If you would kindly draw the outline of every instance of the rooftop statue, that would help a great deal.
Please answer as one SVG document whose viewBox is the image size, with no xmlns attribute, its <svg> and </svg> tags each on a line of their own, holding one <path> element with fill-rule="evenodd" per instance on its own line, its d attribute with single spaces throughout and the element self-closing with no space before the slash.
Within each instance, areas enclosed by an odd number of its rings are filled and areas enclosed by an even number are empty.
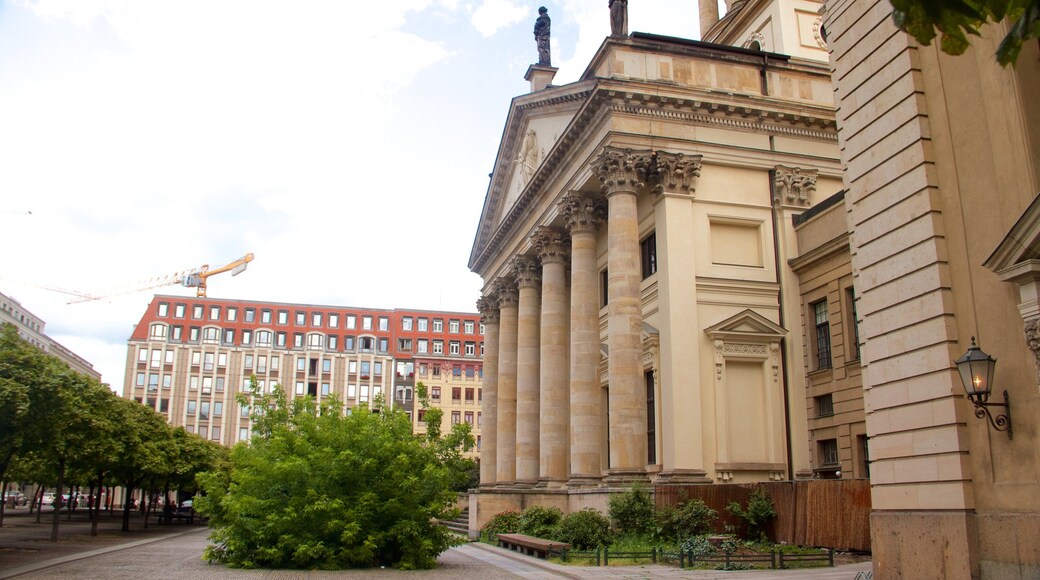
<svg viewBox="0 0 1040 580">
<path fill-rule="evenodd" d="M 628 30 L 627 5 L 627 0 L 608 0 L 608 7 L 610 11 L 611 29 L 611 36 L 628 36 Z"/>
<path fill-rule="evenodd" d="M 550 28 L 551 20 L 547 14 L 547 10 L 544 6 L 539 8 L 539 15 L 535 22 L 534 33 L 538 51 L 538 65 L 551 66 L 550 47 Z"/>
</svg>

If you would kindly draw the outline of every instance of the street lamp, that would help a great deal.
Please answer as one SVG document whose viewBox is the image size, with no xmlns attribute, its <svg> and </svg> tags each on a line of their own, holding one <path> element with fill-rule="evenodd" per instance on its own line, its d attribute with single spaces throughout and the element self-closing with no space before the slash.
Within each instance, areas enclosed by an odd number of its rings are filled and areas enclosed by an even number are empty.
<svg viewBox="0 0 1040 580">
<path fill-rule="evenodd" d="M 987 418 L 995 430 L 1007 432 L 1009 439 L 1013 436 L 1009 400 L 1007 390 L 1003 391 L 1004 403 L 992 403 L 988 402 L 991 393 L 996 361 L 993 357 L 981 350 L 972 335 L 971 345 L 966 353 L 955 361 L 967 396 L 974 406 L 974 413 L 977 418 Z M 990 413 L 988 407 L 1001 407 L 1005 409 L 1004 413 L 995 416 Z"/>
</svg>

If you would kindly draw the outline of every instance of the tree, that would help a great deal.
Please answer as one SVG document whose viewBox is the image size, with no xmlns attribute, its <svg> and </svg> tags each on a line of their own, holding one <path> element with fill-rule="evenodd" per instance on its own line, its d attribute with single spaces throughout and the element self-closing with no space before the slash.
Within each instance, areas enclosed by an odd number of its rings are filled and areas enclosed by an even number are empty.
<svg viewBox="0 0 1040 580">
<path fill-rule="evenodd" d="M 433 522 L 450 511 L 455 495 L 448 489 L 449 475 L 432 448 L 412 435 L 410 421 L 403 412 L 379 406 L 373 412 L 361 406 L 345 416 L 341 405 L 334 398 L 317 406 L 309 396 L 289 402 L 280 386 L 271 393 L 262 393 L 254 384 L 251 399 L 243 398 L 252 408 L 253 439 L 232 448 L 230 473 L 216 471 L 199 477 L 204 492 L 196 499 L 196 510 L 209 517 L 214 530 L 205 558 L 234 567 L 328 569 L 387 566 L 409 569 L 432 568 L 438 554 L 456 542 L 446 530 Z"/>
<path fill-rule="evenodd" d="M 938 33 L 942 35 L 940 46 L 943 51 L 952 55 L 962 54 L 969 45 L 969 36 L 979 36 L 982 25 L 1007 19 L 1010 24 L 1009 31 L 999 46 L 996 55 L 998 62 L 1004 66 L 1016 62 L 1023 44 L 1030 39 L 1040 37 L 1040 0 L 890 0 L 894 9 L 893 18 L 897 26 L 925 45 L 929 45 Z"/>
<path fill-rule="evenodd" d="M 0 480 L 6 484 L 8 469 L 16 454 L 22 446 L 24 429 L 29 416 L 29 390 L 35 374 L 42 366 L 42 358 L 34 348 L 20 339 L 14 326 L 10 324 L 3 324 L 0 330 L 0 433 L 5 434 L 0 439 Z M 0 502 L 0 525 L 2 525 L 4 506 Z"/>
</svg>

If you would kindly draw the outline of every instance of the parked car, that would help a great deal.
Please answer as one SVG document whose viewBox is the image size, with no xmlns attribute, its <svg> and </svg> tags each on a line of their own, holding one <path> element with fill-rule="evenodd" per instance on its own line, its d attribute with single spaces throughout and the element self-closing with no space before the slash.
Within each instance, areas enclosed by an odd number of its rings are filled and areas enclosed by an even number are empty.
<svg viewBox="0 0 1040 580">
<path fill-rule="evenodd" d="M 23 492 L 16 490 L 10 490 L 3 496 L 3 502 L 13 507 L 21 507 L 28 504 L 28 499 Z"/>
<path fill-rule="evenodd" d="M 42 499 L 42 505 L 53 505 L 55 500 L 55 494 L 51 492 L 44 492 Z"/>
</svg>

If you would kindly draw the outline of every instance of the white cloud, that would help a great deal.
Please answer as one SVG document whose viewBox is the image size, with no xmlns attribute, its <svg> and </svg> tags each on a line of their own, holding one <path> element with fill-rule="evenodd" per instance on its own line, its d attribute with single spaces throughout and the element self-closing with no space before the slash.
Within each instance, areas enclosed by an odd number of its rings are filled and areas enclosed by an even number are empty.
<svg viewBox="0 0 1040 580">
<path fill-rule="evenodd" d="M 485 0 L 473 12 L 471 21 L 474 27 L 485 37 L 491 37 L 499 30 L 521 21 L 528 14 L 529 9 L 523 6 L 517 6 L 509 0 Z"/>
</svg>

